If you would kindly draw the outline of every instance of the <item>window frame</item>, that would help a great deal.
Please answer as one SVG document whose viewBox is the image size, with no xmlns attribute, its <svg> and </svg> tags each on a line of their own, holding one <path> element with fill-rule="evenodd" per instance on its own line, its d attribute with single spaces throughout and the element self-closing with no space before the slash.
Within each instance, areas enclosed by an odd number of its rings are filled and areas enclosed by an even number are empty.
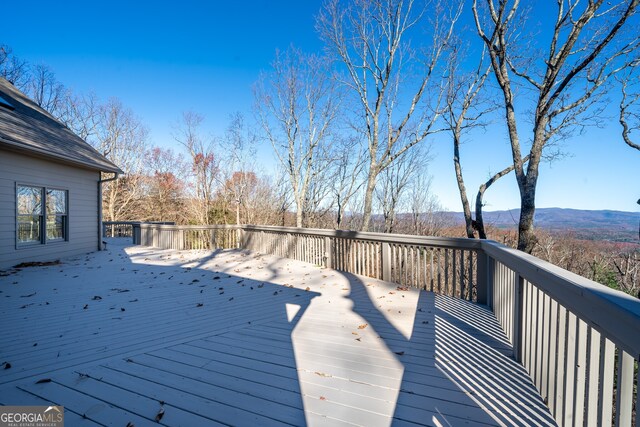
<svg viewBox="0 0 640 427">
<path fill-rule="evenodd" d="M 38 247 L 44 245 L 51 245 L 62 244 L 68 242 L 70 237 L 69 218 L 69 192 L 68 188 L 56 186 L 46 186 L 39 184 L 24 182 L 15 182 L 15 241 L 16 249 L 22 249 Z M 20 214 L 18 199 L 20 187 L 27 187 L 39 189 L 40 193 L 40 213 L 31 215 L 25 214 Z M 22 217 L 30 216 L 39 218 L 39 224 L 38 228 L 39 234 L 39 240 L 27 241 L 20 241 L 19 236 L 19 218 Z M 51 190 L 60 191 L 64 192 L 66 214 L 59 214 L 55 213 L 50 215 L 47 212 L 47 203 L 48 201 L 47 192 Z M 47 219 L 49 216 L 62 217 L 63 238 L 48 238 L 47 233 Z"/>
<path fill-rule="evenodd" d="M 43 192 L 45 196 L 42 209 L 44 214 L 43 219 L 44 225 L 43 223 L 44 233 L 43 238 L 45 243 L 52 243 L 68 241 L 69 235 L 68 220 L 69 212 L 69 208 L 68 204 L 69 200 L 69 194 L 68 190 L 51 187 L 44 187 Z M 65 213 L 61 214 L 56 213 L 50 214 L 47 212 L 48 196 L 48 191 L 60 191 L 64 193 Z M 62 217 L 62 224 L 63 236 L 60 238 L 48 238 L 48 226 L 47 222 L 49 216 Z"/>
</svg>

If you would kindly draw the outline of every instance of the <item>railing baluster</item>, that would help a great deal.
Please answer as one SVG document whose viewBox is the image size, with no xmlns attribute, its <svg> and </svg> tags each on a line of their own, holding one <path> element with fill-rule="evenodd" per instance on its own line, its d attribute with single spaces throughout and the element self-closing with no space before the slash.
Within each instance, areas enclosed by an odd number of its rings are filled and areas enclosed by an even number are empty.
<svg viewBox="0 0 640 427">
<path fill-rule="evenodd" d="M 598 400 L 599 404 L 598 419 L 597 425 L 601 426 L 611 426 L 613 413 L 613 388 L 614 372 L 615 350 L 613 343 L 605 337 L 601 335 L 601 342 L 600 346 L 601 350 L 600 371 L 599 397 Z"/>
<path fill-rule="evenodd" d="M 586 398 L 586 416 L 585 425 L 591 427 L 597 427 L 598 411 L 598 394 L 600 358 L 600 334 L 589 326 L 587 339 L 588 341 L 588 359 L 587 363 L 588 367 L 587 375 Z"/>
<path fill-rule="evenodd" d="M 576 352 L 575 383 L 574 414 L 574 421 L 575 425 L 582 425 L 584 421 L 584 404 L 586 380 L 586 364 L 587 342 L 587 326 L 585 322 L 578 319 L 578 325 L 576 345 Z"/>
<path fill-rule="evenodd" d="M 632 420 L 632 410 L 634 390 L 634 358 L 625 351 L 618 348 L 618 357 L 617 366 L 618 364 L 616 403 L 616 426 L 631 426 Z"/>
<path fill-rule="evenodd" d="M 564 380 L 565 391 L 564 420 L 563 425 L 573 425 L 574 416 L 573 409 L 574 408 L 573 404 L 575 397 L 575 387 L 576 385 L 574 381 L 575 377 L 576 353 L 576 338 L 577 322 L 578 320 L 574 314 L 568 311 L 567 322 L 566 349 L 565 370 L 565 382 Z"/>
<path fill-rule="evenodd" d="M 567 318 L 568 312 L 565 307 L 560 305 L 558 313 L 558 338 L 557 343 L 558 358 L 556 378 L 556 385 L 555 408 L 553 412 L 556 420 L 560 420 L 564 418 L 565 374 L 565 367 L 567 348 Z"/>
<path fill-rule="evenodd" d="M 551 298 L 550 311 L 550 323 L 549 334 L 550 338 L 549 342 L 548 359 L 549 363 L 548 372 L 548 383 L 546 399 L 547 399 L 547 404 L 553 413 L 555 406 L 555 401 L 557 381 L 557 375 L 556 368 L 558 360 L 557 354 L 558 338 L 558 326 L 559 308 L 557 302 Z"/>
</svg>

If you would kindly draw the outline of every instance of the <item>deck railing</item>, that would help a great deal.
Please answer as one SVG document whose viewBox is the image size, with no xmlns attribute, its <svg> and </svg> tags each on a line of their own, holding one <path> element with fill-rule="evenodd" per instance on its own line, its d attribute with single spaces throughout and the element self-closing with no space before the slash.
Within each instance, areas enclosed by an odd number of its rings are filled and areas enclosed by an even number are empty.
<svg viewBox="0 0 640 427">
<path fill-rule="evenodd" d="M 102 232 L 103 237 L 133 237 L 133 225 L 142 223 L 140 221 L 103 221 L 102 224 L 103 231 Z M 147 222 L 150 224 L 165 224 L 172 225 L 176 222 Z"/>
<path fill-rule="evenodd" d="M 486 305 L 493 311 L 513 347 L 513 355 L 528 371 L 541 396 L 560 425 L 627 426 L 636 425 L 635 408 L 640 406 L 637 389 L 639 381 L 638 362 L 640 355 L 640 300 L 569 272 L 547 262 L 495 242 L 470 239 L 442 238 L 345 231 L 258 226 L 179 226 L 134 224 L 134 243 L 168 249 L 189 249 L 240 248 L 299 260 L 355 274 L 363 275 L 472 301 Z"/>
</svg>

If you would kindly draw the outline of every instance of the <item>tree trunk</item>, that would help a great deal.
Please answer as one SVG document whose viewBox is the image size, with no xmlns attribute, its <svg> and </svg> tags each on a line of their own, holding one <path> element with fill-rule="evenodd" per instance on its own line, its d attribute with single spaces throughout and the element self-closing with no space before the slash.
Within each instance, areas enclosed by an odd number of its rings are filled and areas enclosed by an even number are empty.
<svg viewBox="0 0 640 427">
<path fill-rule="evenodd" d="M 478 231 L 480 239 L 486 239 L 487 237 L 483 220 L 482 210 L 483 208 L 483 197 L 486 190 L 494 183 L 499 179 L 514 170 L 515 166 L 516 165 L 512 164 L 504 169 L 493 176 L 486 182 L 480 186 L 477 194 L 476 201 L 476 212 L 475 227 Z M 528 155 L 522 160 L 522 164 L 523 164 L 529 161 L 530 155 Z"/>
<path fill-rule="evenodd" d="M 488 187 L 484 184 L 480 186 L 476 199 L 475 227 L 478 231 L 479 237 L 481 239 L 487 239 L 487 236 L 485 230 L 482 211 L 483 207 L 483 196 L 485 191 Z"/>
<path fill-rule="evenodd" d="M 521 207 L 519 223 L 518 245 L 517 249 L 527 253 L 532 253 L 536 243 L 536 239 L 534 231 L 535 199 L 536 183 L 531 181 L 528 173 L 526 186 L 521 194 Z"/>
<path fill-rule="evenodd" d="M 367 185 L 365 192 L 363 215 L 363 221 L 361 231 L 369 231 L 372 213 L 372 209 L 373 197 L 376 183 L 377 173 L 375 166 L 371 165 L 368 176 Z"/>
<path fill-rule="evenodd" d="M 296 201 L 296 227 L 301 228 L 302 228 L 303 224 L 303 210 L 301 204 Z"/>
<path fill-rule="evenodd" d="M 342 212 L 342 202 L 339 195 L 337 197 L 337 206 L 336 225 L 336 229 L 340 229 L 340 225 L 341 227 L 343 213 Z"/>
<path fill-rule="evenodd" d="M 458 138 L 454 136 L 454 163 L 457 182 L 462 203 L 465 222 L 466 233 L 468 238 L 475 238 L 474 229 L 473 229 L 471 212 L 464 182 L 460 163 L 459 146 L 459 142 Z M 478 212 L 477 207 L 477 202 L 476 205 L 476 212 Z"/>
</svg>

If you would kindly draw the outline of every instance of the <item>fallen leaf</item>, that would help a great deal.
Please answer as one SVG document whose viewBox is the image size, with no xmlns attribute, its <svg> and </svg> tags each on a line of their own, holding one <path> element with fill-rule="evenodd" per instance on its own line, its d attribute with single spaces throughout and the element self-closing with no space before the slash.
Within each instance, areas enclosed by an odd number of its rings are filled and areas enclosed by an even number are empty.
<svg viewBox="0 0 640 427">
<path fill-rule="evenodd" d="M 122 308 L 120 309 L 122 313 L 123 312 L 125 311 L 125 308 Z"/>
<path fill-rule="evenodd" d="M 103 297 L 97 295 L 93 297 L 92 300 L 101 300 L 102 298 Z"/>
<path fill-rule="evenodd" d="M 367 324 L 361 324 L 363 325 L 359 325 L 358 328 L 359 329 L 364 329 L 369 325 Z"/>
<path fill-rule="evenodd" d="M 36 381 L 35 385 L 36 384 L 50 383 L 52 380 L 49 378 L 43 378 L 45 379 L 41 379 L 37 381 Z"/>
<path fill-rule="evenodd" d="M 128 422 L 126 426 L 127 427 L 135 427 L 135 425 L 133 423 L 129 422 Z"/>
<path fill-rule="evenodd" d="M 21 298 L 26 298 L 31 297 L 37 294 L 37 292 L 32 293 L 27 295 L 21 295 Z"/>
<path fill-rule="evenodd" d="M 199 303 L 195 306 L 198 307 L 203 307 L 203 303 Z"/>
<path fill-rule="evenodd" d="M 162 409 L 162 406 L 156 415 L 155 420 L 156 422 L 160 422 L 163 417 L 165 412 L 163 407 Z"/>
<path fill-rule="evenodd" d="M 305 290 L 305 291 L 309 292 L 307 291 L 310 291 L 310 287 L 306 287 Z"/>
<path fill-rule="evenodd" d="M 13 366 L 8 362 L 4 362 L 4 369 L 7 370 L 5 369 L 9 369 Z"/>
<path fill-rule="evenodd" d="M 321 372 L 317 371 L 316 370 L 315 374 L 322 377 L 331 377 L 331 375 Z"/>
<path fill-rule="evenodd" d="M 232 301 L 234 298 L 234 297 L 232 297 L 228 299 L 230 300 L 228 301 Z"/>
<path fill-rule="evenodd" d="M 403 351 L 398 351 L 400 352 L 395 352 L 395 354 L 399 355 L 403 355 L 406 353 Z"/>
<path fill-rule="evenodd" d="M 89 305 L 88 304 L 84 304 L 86 305 L 82 308 L 86 310 L 87 308 L 88 310 Z"/>
<path fill-rule="evenodd" d="M 320 396 L 320 400 L 325 400 L 327 399 L 323 396 Z"/>
</svg>

